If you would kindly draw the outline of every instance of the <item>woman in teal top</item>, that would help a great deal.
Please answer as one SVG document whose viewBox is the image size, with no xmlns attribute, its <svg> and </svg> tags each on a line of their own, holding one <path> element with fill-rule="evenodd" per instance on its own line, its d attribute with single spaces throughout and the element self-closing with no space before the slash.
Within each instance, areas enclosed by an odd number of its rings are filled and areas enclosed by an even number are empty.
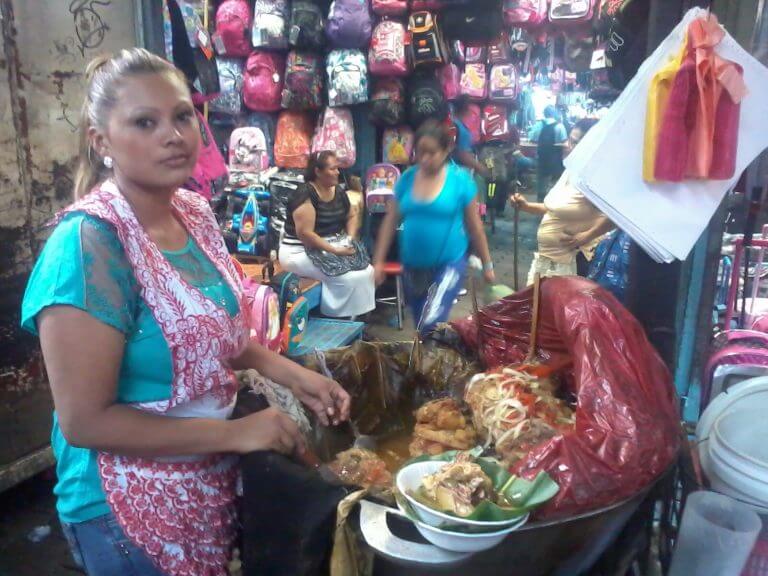
<svg viewBox="0 0 768 576">
<path fill-rule="evenodd" d="M 139 48 L 92 61 L 87 72 L 88 85 L 81 129 L 81 149 L 74 197 L 81 200 L 59 220 L 32 272 L 22 306 L 22 327 L 39 335 L 55 406 L 52 444 L 57 460 L 57 508 L 74 557 L 89 575 L 150 576 L 185 573 L 224 574 L 233 531 L 234 461 L 225 455 L 272 449 L 287 454 L 303 451 L 303 438 L 290 417 L 272 409 L 229 421 L 235 390 L 230 369 L 253 368 L 292 391 L 326 425 L 348 419 L 349 397 L 338 384 L 248 341 L 241 289 L 208 206 L 192 193 L 179 190 L 193 172 L 200 144 L 198 126 L 185 78 L 171 64 Z"/>
<path fill-rule="evenodd" d="M 417 164 L 406 171 L 395 186 L 395 201 L 390 203 L 388 212 L 380 229 L 374 259 L 377 283 L 381 283 L 385 279 L 384 262 L 397 226 L 402 220 L 402 229 L 399 240 L 400 256 L 404 269 L 406 299 L 421 333 L 426 335 L 439 323 L 448 319 L 453 301 L 461 288 L 461 283 L 466 267 L 467 254 L 471 244 L 483 262 L 485 280 L 492 283 L 495 279 L 487 241 L 480 218 L 476 199 L 477 191 L 473 178 L 468 171 L 449 161 L 452 145 L 450 133 L 446 126 L 435 120 L 428 120 L 417 131 L 415 142 Z M 434 287 L 430 307 L 426 309 L 430 287 Z"/>
</svg>

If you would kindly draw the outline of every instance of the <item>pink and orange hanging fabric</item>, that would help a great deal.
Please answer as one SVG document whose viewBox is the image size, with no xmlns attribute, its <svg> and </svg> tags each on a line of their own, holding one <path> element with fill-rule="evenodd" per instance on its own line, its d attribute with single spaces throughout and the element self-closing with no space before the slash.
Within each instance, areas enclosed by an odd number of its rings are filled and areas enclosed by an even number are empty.
<svg viewBox="0 0 768 576">
<path fill-rule="evenodd" d="M 717 55 L 714 49 L 726 35 L 714 15 L 692 21 L 688 29 L 684 46 L 679 54 L 654 76 L 648 98 L 643 169 L 643 176 L 646 181 L 663 181 L 678 182 L 688 179 L 709 179 L 722 180 L 734 177 L 741 101 L 747 94 L 742 67 Z"/>
</svg>

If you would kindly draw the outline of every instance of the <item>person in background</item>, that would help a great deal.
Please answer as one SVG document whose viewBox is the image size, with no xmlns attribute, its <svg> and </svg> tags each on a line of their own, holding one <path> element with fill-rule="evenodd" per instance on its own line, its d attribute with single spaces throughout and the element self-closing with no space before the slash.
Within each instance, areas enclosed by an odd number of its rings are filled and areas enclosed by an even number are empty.
<svg viewBox="0 0 768 576">
<path fill-rule="evenodd" d="M 369 265 L 334 276 L 327 273 L 309 256 L 308 251 L 323 252 L 343 258 L 356 256 L 356 248 L 349 242 L 357 235 L 358 219 L 347 194 L 339 185 L 339 166 L 335 153 L 327 151 L 311 155 L 305 175 L 305 183 L 300 186 L 289 201 L 284 235 L 279 252 L 279 261 L 284 270 L 322 282 L 321 312 L 327 316 L 336 318 L 360 316 L 375 309 L 375 290 L 373 268 Z"/>
<path fill-rule="evenodd" d="M 544 109 L 544 119 L 534 125 L 529 132 L 529 141 L 537 143 L 537 202 L 542 202 L 550 188 L 563 172 L 563 148 L 568 139 L 568 135 L 563 125 L 559 120 L 559 116 L 555 107 L 550 105 Z"/>
<path fill-rule="evenodd" d="M 435 120 L 428 120 L 418 130 L 415 138 L 416 164 L 404 173 L 395 186 L 395 200 L 391 202 L 379 232 L 375 252 L 374 263 L 377 285 L 385 280 L 384 263 L 396 229 L 402 221 L 399 243 L 404 273 L 406 299 L 422 335 L 429 334 L 437 324 L 448 319 L 452 305 L 461 287 L 461 281 L 467 266 L 467 254 L 471 243 L 482 262 L 484 279 L 491 284 L 496 281 L 487 241 L 477 207 L 477 191 L 473 178 L 467 170 L 449 161 L 452 150 L 451 136 L 446 126 Z M 433 286 L 432 306 L 427 308 L 428 293 Z"/>
<path fill-rule="evenodd" d="M 595 248 L 605 234 L 615 228 L 614 224 L 587 200 L 585 196 L 572 185 L 566 170 L 541 203 L 529 203 L 522 194 L 513 195 L 512 201 L 522 210 L 529 213 L 543 216 L 537 233 L 538 245 L 528 276 L 528 285 L 532 284 L 536 273 L 542 276 L 580 275 L 586 276 Z M 568 154 L 597 121 L 592 119 L 585 119 L 578 122 L 572 130 L 565 150 Z"/>
<path fill-rule="evenodd" d="M 488 169 L 477 159 L 472 142 L 472 137 L 469 130 L 461 119 L 466 112 L 469 104 L 469 100 L 465 95 L 454 101 L 453 108 L 452 120 L 456 128 L 456 141 L 453 150 L 452 157 L 454 161 L 468 169 L 473 171 L 482 177 L 486 179 L 490 176 Z"/>
<path fill-rule="evenodd" d="M 338 384 L 251 341 L 244 289 L 207 202 L 199 194 L 180 188 L 194 171 L 200 146 L 200 132 L 187 82 L 175 66 L 143 49 L 135 48 L 92 60 L 86 72 L 86 97 L 82 109 L 75 203 L 60 214 L 29 278 L 21 310 L 22 328 L 38 335 L 55 407 L 51 444 L 56 458 L 56 508 L 75 561 L 89 576 L 159 576 L 165 574 L 224 574 L 236 535 L 237 455 L 270 449 L 289 455 L 302 453 L 305 441 L 296 424 L 285 414 L 272 408 L 230 421 L 238 390 L 233 370 L 252 369 L 291 390 L 325 425 L 348 419 L 350 398 Z"/>
</svg>

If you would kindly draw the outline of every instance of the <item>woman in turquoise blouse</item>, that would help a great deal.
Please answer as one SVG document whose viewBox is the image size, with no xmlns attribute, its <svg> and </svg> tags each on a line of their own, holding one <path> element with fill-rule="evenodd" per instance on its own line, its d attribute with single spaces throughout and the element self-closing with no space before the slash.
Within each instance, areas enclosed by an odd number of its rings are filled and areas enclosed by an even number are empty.
<svg viewBox="0 0 768 576">
<path fill-rule="evenodd" d="M 180 189 L 194 169 L 200 144 L 197 122 L 185 78 L 171 64 L 139 48 L 94 61 L 87 71 L 88 85 L 81 129 L 81 149 L 75 196 L 79 201 L 61 215 L 30 277 L 22 308 L 22 327 L 39 335 L 56 408 L 51 442 L 57 459 L 57 509 L 75 558 L 89 575 L 225 574 L 235 526 L 233 503 L 237 469 L 231 455 L 270 449 L 289 454 L 302 451 L 305 442 L 291 418 L 272 409 L 229 421 L 237 388 L 231 369 L 256 368 L 266 377 L 286 386 L 326 425 L 348 419 L 349 397 L 338 384 L 248 341 L 247 313 L 241 285 L 206 202 L 194 194 Z"/>
</svg>

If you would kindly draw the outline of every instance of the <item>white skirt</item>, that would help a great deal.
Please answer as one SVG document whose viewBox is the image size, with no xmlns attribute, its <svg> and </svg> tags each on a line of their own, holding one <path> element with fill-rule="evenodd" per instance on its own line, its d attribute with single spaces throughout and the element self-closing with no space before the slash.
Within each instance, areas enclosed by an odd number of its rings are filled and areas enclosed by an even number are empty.
<svg viewBox="0 0 768 576">
<path fill-rule="evenodd" d="M 314 279 L 322 283 L 321 311 L 323 315 L 336 318 L 350 317 L 365 314 L 375 309 L 375 290 L 374 271 L 372 265 L 360 271 L 352 271 L 337 277 L 327 276 L 311 262 L 303 246 L 281 243 L 279 254 L 279 260 L 281 268 L 302 277 Z"/>
<path fill-rule="evenodd" d="M 538 273 L 542 278 L 560 276 L 573 276 L 577 275 L 577 266 L 575 258 L 571 261 L 566 263 L 556 262 L 545 256 L 541 256 L 539 253 L 534 253 L 534 257 L 530 268 L 527 280 L 527 286 L 534 285 L 535 274 Z"/>
</svg>

